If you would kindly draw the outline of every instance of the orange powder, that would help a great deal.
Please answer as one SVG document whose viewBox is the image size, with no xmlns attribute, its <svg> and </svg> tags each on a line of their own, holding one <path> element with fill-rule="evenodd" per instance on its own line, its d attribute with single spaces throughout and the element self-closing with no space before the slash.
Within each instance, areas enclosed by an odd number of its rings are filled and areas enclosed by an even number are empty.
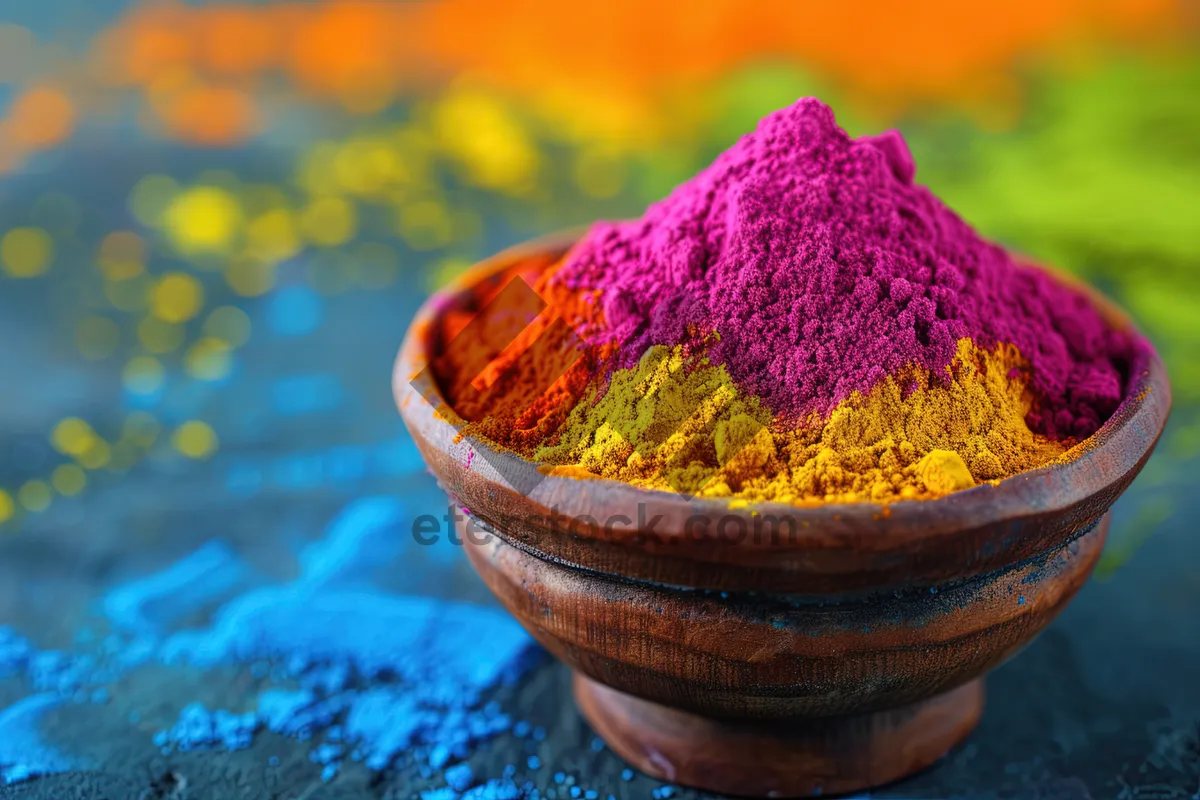
<svg viewBox="0 0 1200 800">
<path fill-rule="evenodd" d="M 441 348 L 431 367 L 453 411 L 469 424 L 469 431 L 508 449 L 528 453 L 555 432 L 614 349 L 614 345 L 588 346 L 576 332 L 600 321 L 598 305 L 588 302 L 588 297 L 568 290 L 550 281 L 555 268 L 544 261 L 526 262 L 494 278 L 463 305 L 441 315 L 435 337 Z"/>
</svg>

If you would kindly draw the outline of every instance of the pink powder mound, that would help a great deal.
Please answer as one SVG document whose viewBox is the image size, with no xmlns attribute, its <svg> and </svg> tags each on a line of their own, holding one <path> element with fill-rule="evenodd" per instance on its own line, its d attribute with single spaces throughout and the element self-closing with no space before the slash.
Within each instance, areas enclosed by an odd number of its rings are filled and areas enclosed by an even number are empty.
<svg viewBox="0 0 1200 800">
<path fill-rule="evenodd" d="M 867 391 L 887 375 L 916 362 L 940 375 L 956 353 L 956 341 L 965 335 L 989 350 L 1000 342 L 1014 343 L 1032 367 L 1031 388 L 1038 402 L 1027 421 L 1035 431 L 1052 436 L 1084 437 L 1093 433 L 1118 406 L 1133 342 L 1129 335 L 1110 330 L 1083 294 L 1058 284 L 1038 270 L 1017 265 L 1005 249 L 984 240 L 925 188 L 913 184 L 914 164 L 904 140 L 895 132 L 854 140 L 838 127 L 830 108 L 809 97 L 772 114 L 701 173 L 649 208 L 639 221 L 595 224 L 560 268 L 556 278 L 575 288 L 600 288 L 609 336 L 625 342 L 625 353 L 633 359 L 651 344 L 683 344 L 695 329 L 720 334 L 709 354 L 727 367 L 738 385 L 762 398 L 776 413 L 797 421 L 811 412 L 826 414 L 855 390 Z"/>
</svg>

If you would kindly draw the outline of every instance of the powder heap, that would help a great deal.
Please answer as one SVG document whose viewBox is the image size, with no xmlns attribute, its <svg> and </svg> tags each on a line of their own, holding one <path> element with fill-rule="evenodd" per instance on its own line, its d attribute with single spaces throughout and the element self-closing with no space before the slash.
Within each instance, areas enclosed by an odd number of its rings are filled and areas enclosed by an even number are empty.
<svg viewBox="0 0 1200 800">
<path fill-rule="evenodd" d="M 739 396 L 725 367 L 688 363 L 679 348 L 652 347 L 635 370 L 618 370 L 609 385 L 576 405 L 556 442 L 534 452 L 535 459 L 555 466 L 551 474 L 614 478 L 645 487 L 680 491 L 693 495 L 795 503 L 873 501 L 935 497 L 1042 464 L 1065 452 L 1064 444 L 1033 433 L 1024 422 L 1030 399 L 1023 383 L 1010 377 L 1021 365 L 1011 345 L 992 353 L 977 350 L 964 338 L 944 383 L 913 366 L 897 378 L 889 376 L 866 396 L 856 392 L 822 423 L 775 431 L 771 415 L 758 401 Z"/>
<path fill-rule="evenodd" d="M 1000 342 L 1013 343 L 1031 366 L 1031 388 L 1041 402 L 1029 419 L 1033 430 L 1049 435 L 1088 436 L 1112 413 L 1121 397 L 1120 373 L 1111 356 L 1123 348 L 1082 295 L 1064 288 L 1039 271 L 1019 267 L 1003 249 L 984 240 L 925 188 L 913 184 L 915 164 L 897 133 L 854 141 L 837 126 L 831 110 L 813 98 L 765 117 L 757 129 L 636 221 L 595 226 L 556 275 L 558 281 L 580 288 L 603 287 L 603 311 L 614 333 L 644 325 L 644 342 L 675 345 L 689 324 L 721 334 L 711 356 L 727 365 L 734 380 L 779 412 L 798 418 L 811 411 L 826 413 L 854 391 L 867 392 L 887 375 L 914 363 L 936 372 L 950 365 L 963 336 L 988 349 Z"/>
<path fill-rule="evenodd" d="M 542 269 L 533 286 L 549 306 L 523 334 L 565 365 L 554 367 L 477 322 L 477 364 L 439 369 L 450 404 L 486 439 L 542 462 L 558 474 L 593 475 L 678 491 L 800 503 L 933 497 L 1040 466 L 1096 431 L 1118 406 L 1134 339 L 1106 324 L 1086 295 L 1014 260 L 1003 248 L 984 240 L 926 189 L 913 183 L 915 167 L 903 139 L 895 132 L 854 140 L 837 126 L 831 110 L 813 98 L 768 116 L 714 163 L 634 221 L 596 224 L 562 262 Z M 572 363 L 564 359 L 574 332 L 593 345 Z"/>
</svg>

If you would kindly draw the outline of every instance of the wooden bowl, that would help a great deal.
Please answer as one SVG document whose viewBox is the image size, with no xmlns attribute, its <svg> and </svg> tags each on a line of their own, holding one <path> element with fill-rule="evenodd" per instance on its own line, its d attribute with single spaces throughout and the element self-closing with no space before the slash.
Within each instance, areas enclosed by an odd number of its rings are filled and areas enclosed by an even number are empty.
<svg viewBox="0 0 1200 800">
<path fill-rule="evenodd" d="M 855 791 L 893 781 L 933 763 L 970 732 L 982 714 L 982 676 L 1026 644 L 1055 617 L 1089 577 L 1099 557 L 1108 528 L 1108 509 L 1145 464 L 1167 420 L 1171 396 L 1164 366 L 1147 346 L 1130 369 L 1126 398 L 1108 423 L 1059 463 L 929 501 L 806 507 L 761 503 L 731 510 L 728 501 L 691 498 L 611 481 L 542 476 L 533 464 L 460 434 L 426 365 L 439 346 L 432 321 L 450 306 L 470 311 L 468 287 L 505 278 L 516 264 L 552 263 L 574 243 L 573 235 L 542 240 L 499 254 L 423 306 L 409 332 L 395 367 L 393 388 L 402 417 L 433 473 L 464 513 L 457 523 L 471 562 L 496 596 L 544 646 L 574 670 L 576 700 L 585 717 L 617 753 L 654 777 L 724 793 L 776 797 L 813 796 Z M 1118 308 L 1096 295 L 1097 306 L 1115 327 L 1131 325 Z"/>
</svg>

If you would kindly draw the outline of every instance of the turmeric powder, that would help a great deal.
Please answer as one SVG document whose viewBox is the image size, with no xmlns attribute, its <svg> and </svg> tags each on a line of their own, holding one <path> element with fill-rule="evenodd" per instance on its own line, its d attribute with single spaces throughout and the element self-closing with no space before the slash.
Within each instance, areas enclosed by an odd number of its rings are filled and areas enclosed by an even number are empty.
<svg viewBox="0 0 1200 800">
<path fill-rule="evenodd" d="M 985 482 L 994 482 L 1061 457 L 1071 444 L 1033 433 L 1024 421 L 1033 401 L 1024 381 L 1016 376 L 1028 369 L 1011 345 L 987 353 L 963 338 L 944 383 L 917 367 L 885 380 L 866 395 L 856 393 L 838 405 L 827 420 L 812 417 L 803 426 L 782 428 L 756 399 L 740 396 L 724 368 L 701 358 L 690 368 L 679 348 L 651 348 L 637 368 L 615 372 L 602 394 L 598 387 L 574 407 L 556 444 L 540 447 L 531 454 L 554 474 L 589 475 L 695 495 L 803 504 L 933 498 Z"/>
</svg>

